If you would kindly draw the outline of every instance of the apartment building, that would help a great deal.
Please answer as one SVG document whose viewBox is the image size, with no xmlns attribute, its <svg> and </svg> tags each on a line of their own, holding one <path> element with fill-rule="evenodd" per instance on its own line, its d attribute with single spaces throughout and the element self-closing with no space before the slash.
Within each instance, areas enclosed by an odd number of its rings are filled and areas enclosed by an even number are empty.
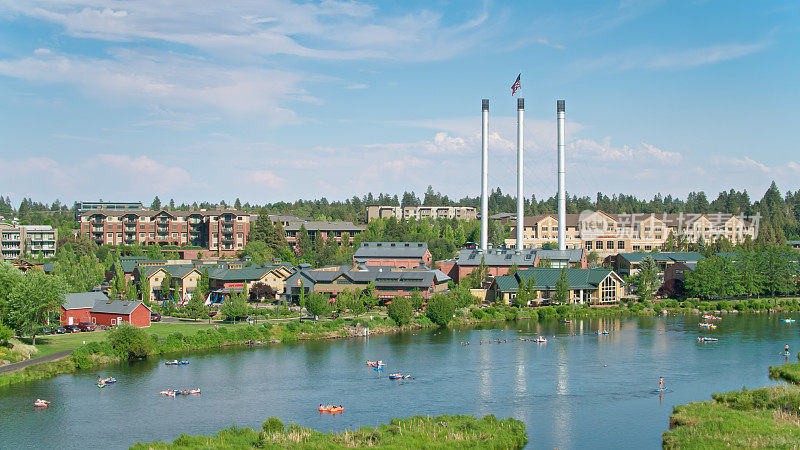
<svg viewBox="0 0 800 450">
<path fill-rule="evenodd" d="M 76 203 L 76 221 L 83 214 L 90 211 L 133 211 L 145 209 L 141 202 L 114 202 L 92 201 L 81 201 Z"/>
<path fill-rule="evenodd" d="M 225 254 L 232 254 L 246 246 L 250 227 L 249 215 L 243 211 L 229 210 L 212 211 L 137 210 L 133 211 L 90 211 L 80 215 L 80 233 L 99 244 L 118 245 L 159 245 L 198 246 Z"/>
<path fill-rule="evenodd" d="M 4 223 L 0 223 L 0 259 L 14 260 L 26 256 L 37 257 L 41 255 L 46 258 L 50 258 L 55 256 L 57 245 L 57 230 L 50 226 L 32 225 L 20 225 L 16 226 Z"/>
<path fill-rule="evenodd" d="M 477 210 L 473 207 L 449 206 L 369 206 L 367 209 L 367 220 L 371 221 L 377 218 L 382 218 L 395 217 L 398 219 L 412 219 L 421 220 L 443 218 L 465 220 L 473 220 L 477 219 Z"/>
<path fill-rule="evenodd" d="M 735 244 L 743 241 L 748 236 L 755 239 L 758 226 L 758 219 L 753 220 L 740 216 L 728 214 L 609 214 L 602 211 L 586 211 L 579 214 L 566 214 L 565 237 L 567 248 L 582 248 L 588 251 L 595 251 L 603 255 L 625 252 L 650 251 L 654 249 L 661 250 L 671 234 L 675 238 L 681 236 L 689 242 L 696 242 L 701 236 L 705 242 L 712 242 L 723 236 Z M 525 217 L 525 226 L 523 232 L 524 248 L 536 248 L 548 243 L 556 242 L 558 238 L 558 221 L 557 214 L 545 214 Z M 510 247 L 516 247 L 516 239 L 506 239 L 505 244 Z M 516 228 L 516 220 L 509 222 L 514 236 Z"/>
</svg>

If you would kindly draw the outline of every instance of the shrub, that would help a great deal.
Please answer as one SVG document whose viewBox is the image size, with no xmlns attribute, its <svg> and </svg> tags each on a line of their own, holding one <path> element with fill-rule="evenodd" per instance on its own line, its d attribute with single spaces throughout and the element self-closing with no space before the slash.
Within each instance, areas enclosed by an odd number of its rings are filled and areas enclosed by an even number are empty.
<svg viewBox="0 0 800 450">
<path fill-rule="evenodd" d="M 13 329 L 4 325 L 0 324 L 0 343 L 6 344 L 10 338 L 11 339 L 14 335 L 14 333 Z"/>
<path fill-rule="evenodd" d="M 551 306 L 548 306 L 541 308 L 538 310 L 538 314 L 539 318 L 551 318 L 557 316 L 557 312 L 555 308 Z"/>
<path fill-rule="evenodd" d="M 282 421 L 278 418 L 273 416 L 268 418 L 262 425 L 262 430 L 267 433 L 272 433 L 276 432 L 283 431 L 285 427 Z"/>
<path fill-rule="evenodd" d="M 455 304 L 448 296 L 441 294 L 435 294 L 428 302 L 426 309 L 426 316 L 434 323 L 440 326 L 446 326 L 451 320 L 455 311 Z"/>
<path fill-rule="evenodd" d="M 561 305 L 557 307 L 556 308 L 556 313 L 560 316 L 566 316 L 571 310 L 571 308 L 567 305 Z"/>
<path fill-rule="evenodd" d="M 473 317 L 478 320 L 482 319 L 484 317 L 484 313 L 480 308 L 472 307 L 474 308 L 470 308 L 470 312 Z"/>
<path fill-rule="evenodd" d="M 398 296 L 392 300 L 387 309 L 388 315 L 391 318 L 400 326 L 405 326 L 410 322 L 414 315 L 412 304 L 407 298 Z"/>
<path fill-rule="evenodd" d="M 116 354 L 123 358 L 129 359 L 143 358 L 149 355 L 152 351 L 153 347 L 153 343 L 151 339 L 144 330 L 124 322 L 115 329 L 108 332 L 108 342 L 113 347 Z"/>
</svg>

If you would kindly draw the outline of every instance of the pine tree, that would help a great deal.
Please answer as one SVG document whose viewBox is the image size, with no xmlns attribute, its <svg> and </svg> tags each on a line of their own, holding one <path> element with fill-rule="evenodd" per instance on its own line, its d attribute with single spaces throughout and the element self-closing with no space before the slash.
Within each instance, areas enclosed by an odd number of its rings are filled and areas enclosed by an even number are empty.
<svg viewBox="0 0 800 450">
<path fill-rule="evenodd" d="M 567 268 L 563 267 L 559 278 L 556 283 L 555 288 L 554 297 L 553 297 L 556 302 L 563 304 L 569 302 L 569 283 L 567 275 Z"/>
</svg>

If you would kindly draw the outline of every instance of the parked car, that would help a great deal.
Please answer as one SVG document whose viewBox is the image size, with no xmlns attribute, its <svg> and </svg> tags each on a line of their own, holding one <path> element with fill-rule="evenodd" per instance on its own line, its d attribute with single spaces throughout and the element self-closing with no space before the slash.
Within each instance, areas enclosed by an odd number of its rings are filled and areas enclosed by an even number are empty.
<svg viewBox="0 0 800 450">
<path fill-rule="evenodd" d="M 150 317 L 151 322 L 157 322 L 161 321 L 161 314 L 157 312 L 151 312 Z"/>
<path fill-rule="evenodd" d="M 55 334 L 63 334 L 67 333 L 66 329 L 64 327 L 60 326 L 56 327 L 55 328 Z"/>
<path fill-rule="evenodd" d="M 81 331 L 79 327 L 76 325 L 65 325 L 64 327 L 67 333 L 78 333 Z"/>
<path fill-rule="evenodd" d="M 55 331 L 53 327 L 47 326 L 43 326 L 45 327 L 42 327 L 37 330 L 37 334 L 42 335 L 46 335 L 53 334 Z"/>
<path fill-rule="evenodd" d="M 81 322 L 76 326 L 82 331 L 95 331 L 97 328 L 97 326 L 91 323 L 87 322 Z"/>
</svg>

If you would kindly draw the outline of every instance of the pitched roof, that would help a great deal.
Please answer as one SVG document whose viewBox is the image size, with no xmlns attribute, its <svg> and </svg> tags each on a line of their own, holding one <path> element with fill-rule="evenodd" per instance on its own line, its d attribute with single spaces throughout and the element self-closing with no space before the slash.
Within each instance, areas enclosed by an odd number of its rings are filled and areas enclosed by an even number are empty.
<svg viewBox="0 0 800 450">
<path fill-rule="evenodd" d="M 696 262 L 703 258 L 703 254 L 696 252 L 663 252 L 647 253 L 637 252 L 635 253 L 619 253 L 618 257 L 626 260 L 632 264 L 640 263 L 643 259 L 649 256 L 656 262 Z"/>
<path fill-rule="evenodd" d="M 109 301 L 108 297 L 100 291 L 94 291 L 92 292 L 74 293 L 66 294 L 63 306 L 64 310 L 80 309 L 91 308 L 99 301 Z"/>
<path fill-rule="evenodd" d="M 427 242 L 362 242 L 360 246 L 354 255 L 354 258 L 415 258 L 420 259 L 424 257 L 428 249 Z"/>
<path fill-rule="evenodd" d="M 513 249 L 488 249 L 485 253 L 478 249 L 461 249 L 456 260 L 459 266 L 479 266 L 482 260 L 486 266 L 510 266 L 515 264 L 524 267 L 534 265 L 537 259 L 537 249 L 524 249 L 519 252 Z"/>
<path fill-rule="evenodd" d="M 105 300 L 101 300 L 96 302 L 90 311 L 96 313 L 119 314 L 126 315 L 132 313 L 139 305 L 143 305 L 140 301 L 116 300 L 107 299 Z M 146 305 L 144 306 L 149 310 Z"/>
<path fill-rule="evenodd" d="M 536 250 L 540 260 L 547 259 L 558 261 L 562 261 L 567 260 L 571 263 L 576 263 L 582 261 L 585 253 L 585 249 L 580 248 L 578 249 L 555 250 L 551 249 L 538 249 Z"/>
<path fill-rule="evenodd" d="M 247 267 L 239 269 L 217 268 L 209 271 L 209 277 L 216 280 L 227 281 L 252 280 L 262 279 L 271 269 L 266 267 L 257 266 L 255 267 Z"/>
<path fill-rule="evenodd" d="M 284 228 L 285 231 L 299 231 L 302 225 L 308 231 L 348 231 L 359 232 L 364 230 L 367 226 L 356 225 L 351 222 L 341 221 L 290 221 Z"/>
<path fill-rule="evenodd" d="M 540 290 L 554 290 L 557 282 L 560 278 L 562 269 L 556 268 L 532 268 L 518 271 L 513 275 L 509 275 L 499 276 L 494 278 L 499 290 L 505 292 L 516 292 L 521 281 L 527 281 L 533 275 L 535 282 L 535 289 Z M 566 274 L 570 289 L 577 289 L 592 290 L 597 289 L 599 285 L 612 271 L 608 269 L 601 268 L 583 269 L 566 268 Z"/>
<path fill-rule="evenodd" d="M 378 289 L 383 289 L 397 287 L 426 289 L 432 284 L 446 283 L 451 278 L 439 270 L 429 268 L 411 269 L 401 269 L 391 266 L 371 266 L 361 265 L 359 266 L 334 266 L 324 269 L 301 270 L 299 273 L 315 283 L 330 283 L 339 278 L 344 278 L 356 284 L 367 284 L 372 281 Z"/>
</svg>

